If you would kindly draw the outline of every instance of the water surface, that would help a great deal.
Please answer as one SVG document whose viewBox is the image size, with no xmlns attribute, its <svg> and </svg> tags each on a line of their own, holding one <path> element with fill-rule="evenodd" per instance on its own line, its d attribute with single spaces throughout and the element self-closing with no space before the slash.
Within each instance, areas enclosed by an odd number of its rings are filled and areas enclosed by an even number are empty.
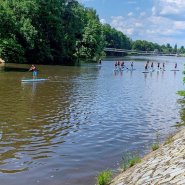
<svg viewBox="0 0 185 185">
<path fill-rule="evenodd" d="M 183 89 L 182 74 L 184 58 L 173 57 L 169 58 L 165 57 L 142 58 L 135 57 L 131 59 L 134 63 L 135 71 L 126 70 L 122 72 L 113 72 L 115 60 L 104 60 L 101 67 L 94 64 L 90 64 L 79 67 L 49 66 L 37 66 L 39 69 L 39 77 L 49 79 L 48 81 L 39 83 L 21 83 L 21 78 L 30 78 L 32 74 L 27 71 L 29 65 L 21 65 L 9 64 L 0 70 L 0 172 L 1 185 L 31 185 L 35 184 L 44 185 L 91 185 L 95 184 L 95 178 L 98 172 L 109 168 L 114 169 L 118 168 L 123 153 L 127 151 L 138 151 L 142 155 L 148 152 L 156 138 L 156 133 L 160 133 L 162 139 L 171 132 L 175 130 L 174 125 L 181 120 L 179 115 L 180 107 L 177 101 L 179 97 L 176 92 Z M 166 71 L 156 71 L 146 74 L 142 73 L 145 63 L 148 59 L 154 62 L 155 68 L 158 61 L 166 63 Z M 177 62 L 179 71 L 175 72 L 170 70 L 174 68 L 175 61 Z M 130 68 L 130 59 L 125 59 L 126 66 Z"/>
</svg>

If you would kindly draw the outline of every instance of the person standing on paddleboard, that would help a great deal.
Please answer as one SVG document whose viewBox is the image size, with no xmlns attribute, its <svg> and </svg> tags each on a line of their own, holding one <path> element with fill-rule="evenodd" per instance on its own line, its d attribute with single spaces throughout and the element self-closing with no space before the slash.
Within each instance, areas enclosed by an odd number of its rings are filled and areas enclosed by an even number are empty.
<svg viewBox="0 0 185 185">
<path fill-rule="evenodd" d="M 154 66 L 153 65 L 153 61 L 151 64 L 151 67 L 152 71 Z"/>
<path fill-rule="evenodd" d="M 174 65 L 175 71 L 177 68 L 177 63 L 175 63 L 175 67 Z"/>
<path fill-rule="evenodd" d="M 148 69 L 148 60 L 147 63 L 145 65 L 145 71 L 149 70 Z"/>
<path fill-rule="evenodd" d="M 131 68 L 133 71 L 133 62 L 131 62 Z"/>
<path fill-rule="evenodd" d="M 160 63 L 158 61 L 157 67 L 159 71 L 160 68 Z"/>
<path fill-rule="evenodd" d="M 38 71 L 34 65 L 32 64 L 29 70 L 30 72 L 31 70 L 33 74 L 33 78 L 36 78 L 38 74 Z"/>
</svg>

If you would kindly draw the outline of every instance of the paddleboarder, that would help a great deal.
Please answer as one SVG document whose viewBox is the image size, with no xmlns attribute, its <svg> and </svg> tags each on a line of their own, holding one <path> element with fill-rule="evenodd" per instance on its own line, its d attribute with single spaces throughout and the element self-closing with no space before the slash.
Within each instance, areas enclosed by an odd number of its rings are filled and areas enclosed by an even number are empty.
<svg viewBox="0 0 185 185">
<path fill-rule="evenodd" d="M 176 62 L 174 68 L 177 69 L 177 64 Z"/>
<path fill-rule="evenodd" d="M 32 64 L 29 70 L 30 71 L 32 71 L 33 77 L 34 78 L 36 78 L 38 74 L 38 70 L 36 69 L 35 65 Z"/>
</svg>

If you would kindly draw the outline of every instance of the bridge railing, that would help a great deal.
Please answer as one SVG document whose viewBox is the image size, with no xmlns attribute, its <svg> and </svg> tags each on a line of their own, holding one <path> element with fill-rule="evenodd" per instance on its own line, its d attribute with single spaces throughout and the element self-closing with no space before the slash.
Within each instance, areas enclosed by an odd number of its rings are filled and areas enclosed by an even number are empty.
<svg viewBox="0 0 185 185">
<path fill-rule="evenodd" d="M 110 48 L 105 48 L 104 51 L 117 52 L 129 53 L 133 53 L 145 55 L 154 55 L 169 56 L 179 56 L 179 54 L 169 53 L 165 53 L 153 51 L 145 51 L 131 50 L 124 49 Z"/>
</svg>

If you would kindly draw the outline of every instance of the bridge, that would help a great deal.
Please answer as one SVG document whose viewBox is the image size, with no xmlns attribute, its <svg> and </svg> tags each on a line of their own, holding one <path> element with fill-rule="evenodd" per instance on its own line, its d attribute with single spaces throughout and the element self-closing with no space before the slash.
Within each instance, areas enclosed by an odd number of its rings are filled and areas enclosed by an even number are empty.
<svg viewBox="0 0 185 185">
<path fill-rule="evenodd" d="M 121 53 L 129 54 L 138 55 L 149 55 L 164 56 L 180 56 L 182 55 L 176 53 L 174 54 L 175 53 L 170 53 L 166 54 L 168 53 L 163 53 L 156 50 L 152 51 L 143 51 L 131 50 L 123 49 L 109 48 L 105 48 L 104 51 L 106 52 Z"/>
</svg>

